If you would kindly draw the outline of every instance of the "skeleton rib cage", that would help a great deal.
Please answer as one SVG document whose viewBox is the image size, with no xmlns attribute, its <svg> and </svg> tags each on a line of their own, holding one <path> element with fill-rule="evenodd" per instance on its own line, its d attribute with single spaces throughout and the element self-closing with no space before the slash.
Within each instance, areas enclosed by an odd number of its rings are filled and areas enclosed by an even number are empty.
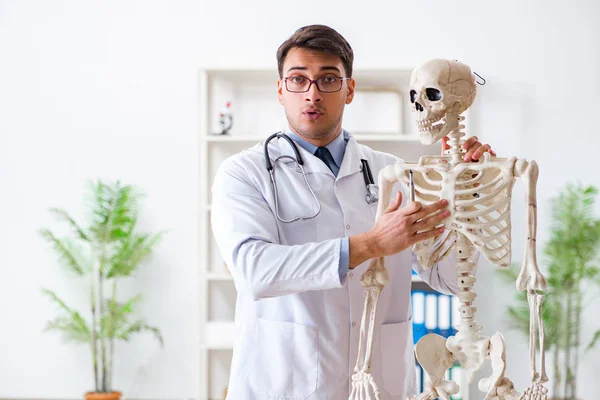
<svg viewBox="0 0 600 400">
<path fill-rule="evenodd" d="M 450 201 L 447 208 L 452 213 L 445 224 L 446 228 L 453 231 L 435 251 L 430 251 L 436 239 L 415 245 L 420 264 L 428 267 L 438 262 L 452 249 L 456 232 L 463 234 L 492 264 L 506 266 L 511 262 L 511 243 L 510 204 L 512 188 L 514 184 L 513 170 L 516 158 L 502 159 L 485 157 L 477 165 L 462 163 L 452 167 L 444 157 L 423 157 L 418 164 L 398 163 L 396 172 L 408 190 L 409 170 L 413 170 L 416 200 L 425 205 L 437 201 L 442 197 Z M 443 196 L 448 193 L 454 193 L 454 196 Z"/>
</svg>

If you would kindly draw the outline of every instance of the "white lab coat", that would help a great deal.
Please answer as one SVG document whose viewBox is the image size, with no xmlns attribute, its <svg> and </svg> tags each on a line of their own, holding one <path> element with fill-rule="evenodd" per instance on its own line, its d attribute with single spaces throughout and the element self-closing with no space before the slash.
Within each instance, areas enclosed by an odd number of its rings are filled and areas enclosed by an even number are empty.
<svg viewBox="0 0 600 400">
<path fill-rule="evenodd" d="M 361 158 L 367 158 L 375 180 L 382 168 L 398 160 L 395 156 L 373 150 L 358 143 L 344 131 L 349 139 L 337 179 L 323 162 L 299 146 L 307 178 L 321 205 L 321 212 L 313 219 L 288 223 L 281 223 L 274 214 L 275 206 L 271 184 L 264 160 L 263 142 L 225 160 L 218 169 L 212 192 L 212 225 L 217 244 L 233 276 L 238 294 L 235 317 L 236 332 L 229 386 L 229 399 L 240 400 L 271 399 L 348 399 L 351 387 L 350 379 L 357 359 L 360 325 L 364 304 L 364 291 L 359 279 L 368 266 L 368 261 L 352 270 L 340 281 L 338 270 L 340 255 L 340 238 L 365 232 L 373 226 L 378 203 L 366 204 L 366 188 L 361 169 Z M 412 266 L 428 284 L 439 291 L 457 293 L 455 264 L 452 256 L 427 271 L 421 270 L 409 249 L 386 259 L 391 281 L 383 290 L 378 303 L 372 360 L 372 374 L 381 392 L 381 399 L 403 399 L 416 391 L 415 365 L 410 302 Z M 275 167 L 281 218 L 286 220 L 296 213 L 310 215 L 316 206 L 293 162 L 278 162 Z M 293 156 L 293 151 L 286 141 L 277 138 L 269 144 L 271 161 L 283 154 Z"/>
</svg>

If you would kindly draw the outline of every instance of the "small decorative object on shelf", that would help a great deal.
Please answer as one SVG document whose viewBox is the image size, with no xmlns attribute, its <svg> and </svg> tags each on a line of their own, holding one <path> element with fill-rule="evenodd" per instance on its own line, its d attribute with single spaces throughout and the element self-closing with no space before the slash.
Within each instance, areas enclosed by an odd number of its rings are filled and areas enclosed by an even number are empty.
<svg viewBox="0 0 600 400">
<path fill-rule="evenodd" d="M 231 102 L 227 101 L 224 108 L 222 110 L 219 115 L 219 123 L 221 127 L 220 135 L 228 135 L 231 128 L 233 124 L 233 118 L 231 110 Z"/>
</svg>

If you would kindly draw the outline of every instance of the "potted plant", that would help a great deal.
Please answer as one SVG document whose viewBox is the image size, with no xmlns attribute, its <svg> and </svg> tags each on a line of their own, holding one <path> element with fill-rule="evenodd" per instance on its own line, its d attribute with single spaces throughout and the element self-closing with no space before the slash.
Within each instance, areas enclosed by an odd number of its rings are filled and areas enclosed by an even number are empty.
<svg viewBox="0 0 600 400">
<path fill-rule="evenodd" d="M 47 289 L 42 290 L 60 309 L 58 316 L 47 324 L 46 331 L 60 331 L 67 340 L 90 345 L 93 363 L 94 390 L 85 394 L 87 400 L 118 400 L 122 394 L 112 387 L 114 352 L 114 344 L 116 340 L 128 341 L 133 334 L 148 331 L 163 345 L 163 339 L 158 329 L 135 317 L 134 311 L 140 299 L 139 295 L 123 301 L 118 297 L 118 284 L 120 280 L 131 276 L 151 254 L 163 234 L 138 233 L 136 229 L 141 194 L 130 185 L 122 185 L 118 182 L 111 184 L 98 181 L 91 183 L 87 203 L 90 212 L 88 224 L 84 227 L 76 222 L 66 211 L 54 208 L 50 210 L 58 219 L 67 224 L 71 234 L 60 238 L 47 228 L 40 231 L 43 238 L 50 242 L 64 267 L 78 278 L 77 286 L 89 291 L 88 309 L 83 313 L 69 306 L 52 291 Z"/>
<path fill-rule="evenodd" d="M 544 247 L 544 261 L 547 266 L 547 289 L 544 293 L 546 297 L 543 306 L 543 319 L 545 331 L 545 348 L 553 357 L 551 382 L 553 399 L 573 400 L 577 399 L 577 368 L 582 357 L 600 340 L 600 330 L 596 331 L 590 341 L 581 342 L 582 312 L 587 304 L 594 304 L 588 299 L 593 285 L 600 285 L 600 268 L 596 265 L 600 251 L 600 220 L 593 215 L 593 210 L 597 189 L 592 186 L 584 187 L 570 183 L 556 198 L 552 199 L 552 229 L 550 238 Z M 529 307 L 525 291 L 520 291 L 515 295 L 516 305 L 510 307 L 507 312 L 512 328 L 519 330 L 529 338 Z M 501 269 L 497 271 L 507 282 L 515 284 L 519 267 L 513 264 L 513 268 Z"/>
</svg>

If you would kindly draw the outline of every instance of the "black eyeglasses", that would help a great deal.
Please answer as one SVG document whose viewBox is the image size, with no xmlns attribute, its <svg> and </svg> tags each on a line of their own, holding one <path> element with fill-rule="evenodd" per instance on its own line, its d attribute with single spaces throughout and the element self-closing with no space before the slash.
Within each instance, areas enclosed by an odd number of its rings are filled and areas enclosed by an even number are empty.
<svg viewBox="0 0 600 400">
<path fill-rule="evenodd" d="M 313 80 L 303 76 L 283 77 L 287 91 L 295 93 L 301 93 L 309 91 L 313 83 L 317 86 L 318 90 L 323 93 L 329 93 L 341 91 L 343 81 L 352 78 L 333 76 L 327 76 Z"/>
</svg>

